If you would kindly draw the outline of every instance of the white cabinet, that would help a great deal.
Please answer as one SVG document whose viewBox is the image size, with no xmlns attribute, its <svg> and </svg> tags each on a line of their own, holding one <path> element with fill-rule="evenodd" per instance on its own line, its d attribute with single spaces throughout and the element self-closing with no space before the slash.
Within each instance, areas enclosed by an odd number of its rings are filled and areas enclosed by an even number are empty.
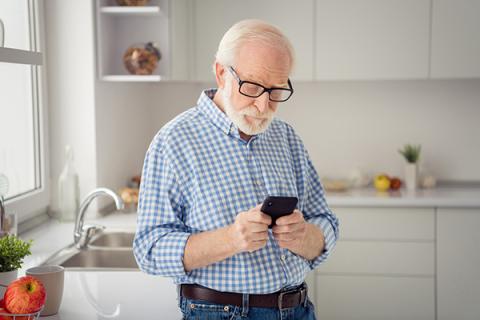
<svg viewBox="0 0 480 320">
<path fill-rule="evenodd" d="M 430 0 L 335 0 L 317 0 L 316 11 L 316 79 L 320 80 L 367 79 L 424 79 L 428 77 L 429 57 Z"/>
<path fill-rule="evenodd" d="M 316 270 L 315 285 L 315 297 L 318 319 L 435 319 L 435 208 L 354 208 L 338 207 L 332 209 L 340 220 L 340 238 L 334 251 L 327 261 Z"/>
<path fill-rule="evenodd" d="M 329 275 L 317 274 L 316 280 L 317 284 L 317 302 L 315 306 L 318 318 L 324 320 L 386 320 L 411 320 L 434 319 L 434 278 L 422 278 L 386 276 L 358 276 L 334 274 Z"/>
<path fill-rule="evenodd" d="M 432 13 L 432 31 L 431 78 L 467 78 L 480 77 L 480 1 L 476 0 L 433 0 Z"/>
<path fill-rule="evenodd" d="M 192 14 L 193 16 L 191 0 L 170 0 L 170 35 L 171 61 L 170 80 L 191 80 L 194 67 L 193 66 L 193 59 L 195 55 L 193 49 Z"/>
<path fill-rule="evenodd" d="M 480 309 L 480 209 L 438 209 L 437 214 L 437 284 L 438 320 L 463 319 L 461 320 L 479 319 Z"/>
<path fill-rule="evenodd" d="M 252 0 L 204 0 L 193 2 L 194 22 L 194 42 L 193 49 L 195 53 L 195 63 L 194 80 L 214 81 L 214 76 L 212 72 L 212 66 L 219 42 L 225 32 L 236 22 L 243 19 L 252 18 L 262 19 L 279 27 L 291 41 L 296 51 L 296 66 L 292 78 L 296 80 L 313 80 L 313 58 L 314 4 L 313 0 L 298 1 L 284 0 L 264 0 L 260 1 Z"/>
<path fill-rule="evenodd" d="M 296 51 L 296 65 L 292 76 L 292 80 L 368 80 L 448 78 L 465 78 L 480 77 L 480 36 L 480 1 L 476 0 L 309 0 L 302 1 L 280 0 L 201 0 L 151 0 L 146 7 L 118 7 L 115 0 L 95 0 L 97 4 L 97 66 L 99 78 L 103 80 L 120 81 L 158 81 L 162 79 L 175 80 L 214 81 L 212 66 L 219 41 L 227 29 L 240 19 L 257 18 L 277 25 L 291 41 Z M 158 44 L 162 57 L 154 76 L 130 76 L 123 65 L 123 53 L 132 44 L 151 41 Z"/>
<path fill-rule="evenodd" d="M 169 37 L 168 0 L 151 0 L 147 6 L 137 7 L 118 6 L 114 0 L 96 0 L 96 32 L 97 65 L 98 79 L 106 81 L 159 81 L 170 76 L 170 61 L 171 57 L 169 43 Z M 132 44 L 154 42 L 161 53 L 161 58 L 153 75 L 133 75 L 129 74 L 123 63 L 123 56 L 125 52 Z"/>
</svg>

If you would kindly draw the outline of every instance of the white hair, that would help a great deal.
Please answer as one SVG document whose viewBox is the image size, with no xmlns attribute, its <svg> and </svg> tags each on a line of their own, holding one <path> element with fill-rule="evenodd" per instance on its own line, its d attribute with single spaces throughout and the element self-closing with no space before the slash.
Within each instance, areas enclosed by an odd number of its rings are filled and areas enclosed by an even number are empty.
<svg viewBox="0 0 480 320">
<path fill-rule="evenodd" d="M 288 38 L 276 27 L 261 20 L 247 19 L 236 23 L 225 33 L 220 42 L 215 57 L 215 61 L 213 65 L 213 72 L 216 73 L 215 63 L 219 63 L 225 66 L 235 65 L 235 60 L 240 47 L 247 42 L 258 42 L 279 49 L 285 50 L 289 57 L 290 67 L 290 71 L 293 69 L 295 58 L 294 50 Z"/>
</svg>

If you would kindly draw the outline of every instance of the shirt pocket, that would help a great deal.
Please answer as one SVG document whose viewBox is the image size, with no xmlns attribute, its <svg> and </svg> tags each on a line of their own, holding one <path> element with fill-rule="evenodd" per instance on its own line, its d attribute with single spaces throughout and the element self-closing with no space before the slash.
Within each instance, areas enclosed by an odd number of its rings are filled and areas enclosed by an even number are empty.
<svg viewBox="0 0 480 320">
<path fill-rule="evenodd" d="M 187 300 L 186 307 L 187 310 L 184 310 L 184 315 L 186 319 L 205 319 L 218 320 L 231 319 L 235 311 L 235 307 L 230 305 L 224 305 L 209 303 L 204 301 L 198 300 Z"/>
</svg>

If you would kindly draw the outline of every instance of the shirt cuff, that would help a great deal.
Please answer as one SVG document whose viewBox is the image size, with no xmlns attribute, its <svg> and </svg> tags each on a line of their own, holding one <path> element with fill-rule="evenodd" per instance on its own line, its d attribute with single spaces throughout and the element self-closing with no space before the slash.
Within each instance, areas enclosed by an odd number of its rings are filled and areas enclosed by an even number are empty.
<svg viewBox="0 0 480 320">
<path fill-rule="evenodd" d="M 336 242 L 336 236 L 335 231 L 332 225 L 328 219 L 324 217 L 320 217 L 316 218 L 312 218 L 309 222 L 320 228 L 323 233 L 324 237 L 324 248 L 322 254 L 312 260 L 307 261 L 311 270 L 312 270 L 319 266 L 323 262 L 324 262 L 331 252 L 335 246 Z"/>
<path fill-rule="evenodd" d="M 183 259 L 186 244 L 191 233 L 175 232 L 167 234 L 158 240 L 153 250 L 152 254 L 154 262 L 153 267 L 154 270 L 148 270 L 159 275 L 169 277 L 180 277 L 188 275 L 184 268 Z"/>
</svg>

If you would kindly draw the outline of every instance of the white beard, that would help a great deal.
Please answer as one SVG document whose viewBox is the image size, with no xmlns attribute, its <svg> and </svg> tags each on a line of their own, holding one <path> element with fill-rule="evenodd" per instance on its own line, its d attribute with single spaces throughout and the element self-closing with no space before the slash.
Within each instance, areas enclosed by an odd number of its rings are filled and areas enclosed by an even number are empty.
<svg viewBox="0 0 480 320">
<path fill-rule="evenodd" d="M 232 78 L 228 77 L 224 88 L 222 91 L 222 98 L 226 114 L 229 118 L 237 127 L 240 131 L 248 135 L 255 135 L 264 132 L 269 126 L 273 119 L 275 112 L 269 109 L 263 114 L 259 113 L 256 107 L 252 106 L 248 107 L 241 111 L 237 112 L 233 105 L 231 100 L 232 86 Z M 254 119 L 250 118 L 251 122 L 247 121 L 246 116 L 258 118 L 262 119 Z"/>
</svg>

